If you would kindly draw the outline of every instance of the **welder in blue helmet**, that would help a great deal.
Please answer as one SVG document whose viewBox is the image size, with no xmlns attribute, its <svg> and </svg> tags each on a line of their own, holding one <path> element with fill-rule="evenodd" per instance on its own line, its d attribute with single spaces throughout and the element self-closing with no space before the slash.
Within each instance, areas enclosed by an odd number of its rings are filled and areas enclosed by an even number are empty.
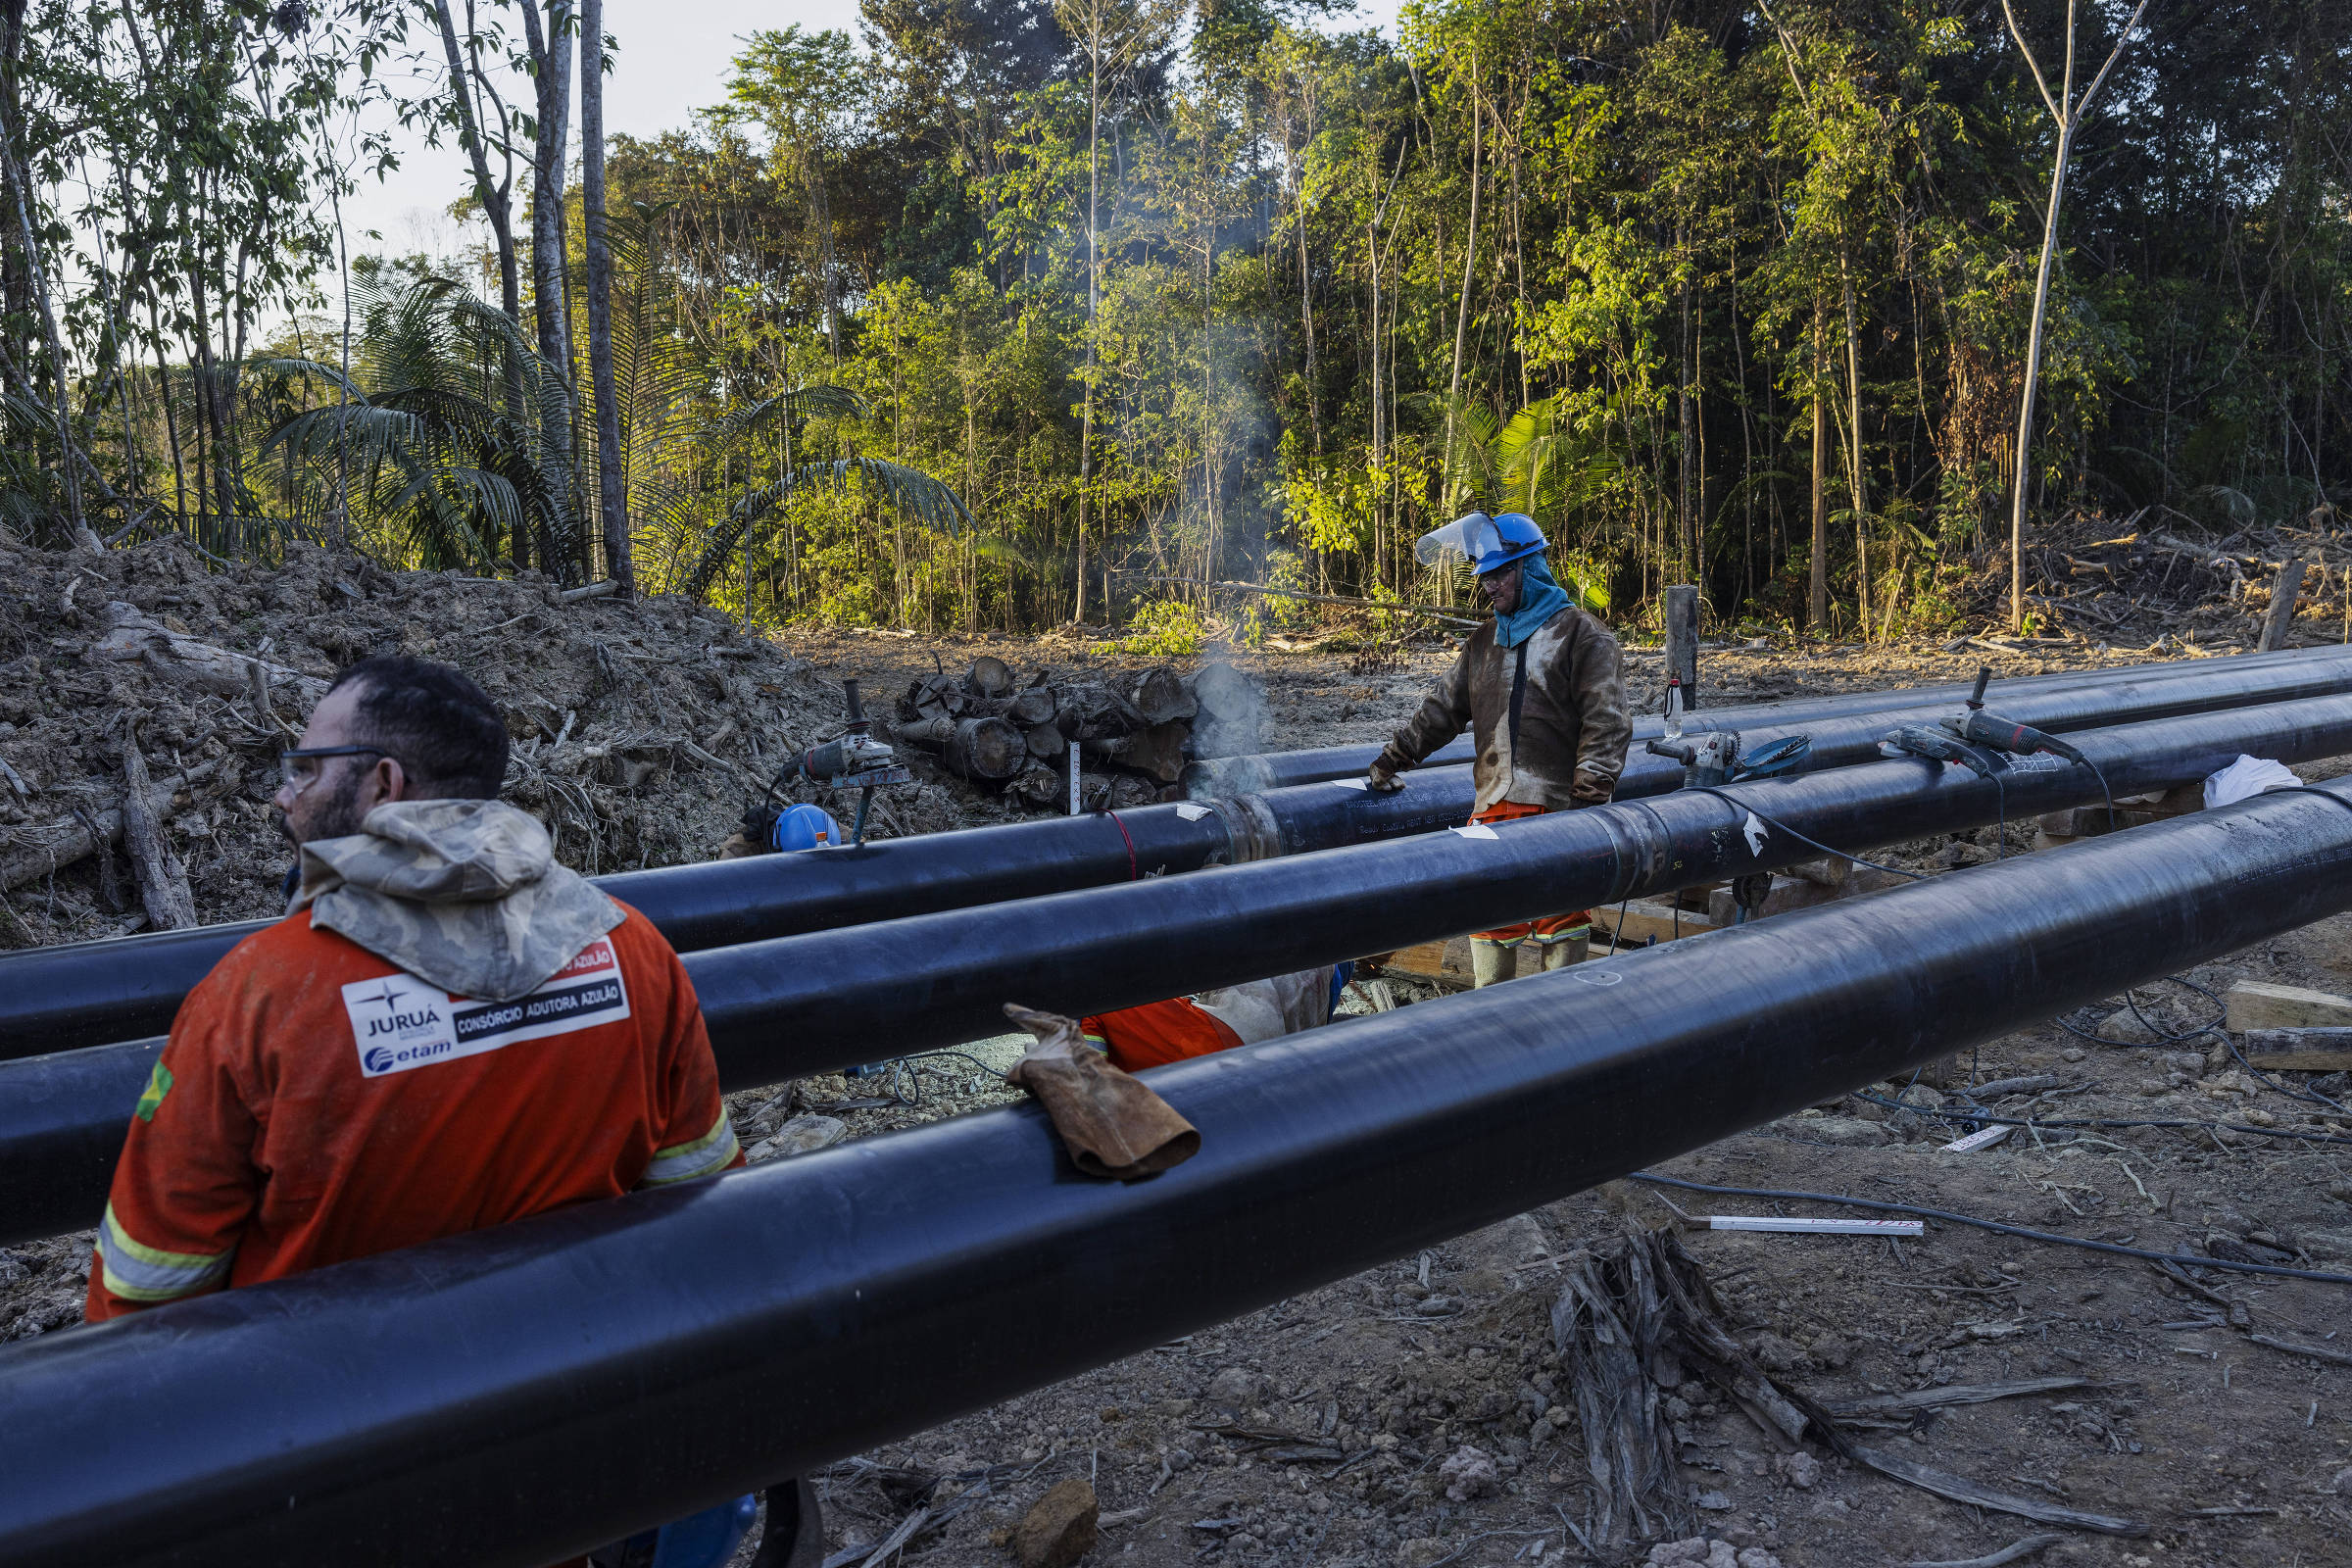
<svg viewBox="0 0 2352 1568">
<path fill-rule="evenodd" d="M 1404 787 L 1398 776 L 1469 727 L 1475 737 L 1473 823 L 1493 823 L 1608 802 L 1623 768 L 1631 734 L 1619 646 L 1605 625 L 1573 602 L 1545 565 L 1546 539 L 1526 514 L 1473 512 L 1420 538 L 1415 555 L 1427 566 L 1466 558 L 1494 615 L 1471 635 L 1454 663 L 1368 768 L 1367 788 L 1384 794 Z M 1481 987 L 1516 975 L 1522 949 L 1532 944 L 1546 970 L 1583 960 L 1589 951 L 1591 920 L 1586 910 L 1515 922 L 1472 937 L 1474 980 Z"/>
</svg>

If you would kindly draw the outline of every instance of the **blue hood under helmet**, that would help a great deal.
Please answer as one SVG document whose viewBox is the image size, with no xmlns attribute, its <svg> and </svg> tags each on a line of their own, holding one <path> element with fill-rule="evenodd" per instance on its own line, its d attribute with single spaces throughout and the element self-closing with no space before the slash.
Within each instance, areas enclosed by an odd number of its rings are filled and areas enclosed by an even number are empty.
<svg viewBox="0 0 2352 1568">
<path fill-rule="evenodd" d="M 1516 648 L 1571 601 L 1540 558 L 1548 544 L 1532 517 L 1511 512 L 1495 515 L 1474 511 L 1417 540 L 1415 558 L 1425 565 L 1438 565 L 1454 555 L 1466 559 L 1480 576 L 1523 561 L 1520 606 L 1509 615 L 1497 615 L 1496 638 L 1501 648 Z"/>
</svg>

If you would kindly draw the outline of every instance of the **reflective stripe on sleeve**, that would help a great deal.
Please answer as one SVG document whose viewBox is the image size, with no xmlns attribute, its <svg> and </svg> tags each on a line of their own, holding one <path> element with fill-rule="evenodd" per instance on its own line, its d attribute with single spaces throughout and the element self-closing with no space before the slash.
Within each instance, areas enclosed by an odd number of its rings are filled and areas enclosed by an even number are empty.
<svg viewBox="0 0 2352 1568">
<path fill-rule="evenodd" d="M 97 1242 L 104 1289 L 122 1300 L 149 1302 L 167 1300 L 205 1290 L 220 1283 L 228 1271 L 233 1249 L 211 1254 L 167 1251 L 138 1243 L 122 1228 L 110 1203 L 105 1211 Z"/>
<path fill-rule="evenodd" d="M 723 1106 L 710 1132 L 691 1143 L 658 1150 L 640 1185 L 644 1187 L 666 1185 L 714 1173 L 727 1167 L 737 1155 L 738 1141 Z"/>
</svg>

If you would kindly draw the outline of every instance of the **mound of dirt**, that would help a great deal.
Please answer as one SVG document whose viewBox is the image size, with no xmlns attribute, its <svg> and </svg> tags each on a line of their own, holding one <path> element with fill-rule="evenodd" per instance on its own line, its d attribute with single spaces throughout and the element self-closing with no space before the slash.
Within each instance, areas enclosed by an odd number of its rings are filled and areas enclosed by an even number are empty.
<svg viewBox="0 0 2352 1568">
<path fill-rule="evenodd" d="M 507 796 L 547 821 L 564 862 L 589 873 L 711 858 L 783 758 L 840 727 L 839 683 L 772 643 L 741 636 L 725 618 L 680 599 L 563 601 L 554 584 L 530 572 L 514 581 L 389 571 L 362 558 L 298 548 L 283 566 L 212 569 L 183 543 L 166 541 L 122 551 L 68 555 L 0 548 L 0 948 L 125 934 L 146 924 L 133 875 L 119 850 L 127 737 L 135 731 L 168 847 L 185 862 L 199 919 L 210 922 L 274 914 L 290 855 L 268 802 L 276 785 L 276 760 L 338 667 L 373 654 L 405 653 L 463 668 L 499 702 L 514 743 Z M 1012 808 L 976 799 L 916 757 L 917 780 L 879 799 L 869 835 L 898 836 L 1000 819 Z M 802 784 L 795 798 L 836 803 Z"/>
</svg>

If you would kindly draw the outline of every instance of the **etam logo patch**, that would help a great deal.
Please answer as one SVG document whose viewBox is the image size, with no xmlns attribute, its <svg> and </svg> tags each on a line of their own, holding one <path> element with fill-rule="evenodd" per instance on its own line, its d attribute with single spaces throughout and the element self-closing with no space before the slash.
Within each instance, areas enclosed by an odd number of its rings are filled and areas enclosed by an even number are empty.
<svg viewBox="0 0 2352 1568">
<path fill-rule="evenodd" d="M 491 1003 L 457 997 L 404 972 L 345 985 L 342 993 L 363 1076 L 372 1078 L 494 1051 L 511 1044 L 564 1034 L 628 1018 L 629 1004 L 616 957 L 609 940 L 600 937 L 534 992 L 509 1003 Z"/>
</svg>

